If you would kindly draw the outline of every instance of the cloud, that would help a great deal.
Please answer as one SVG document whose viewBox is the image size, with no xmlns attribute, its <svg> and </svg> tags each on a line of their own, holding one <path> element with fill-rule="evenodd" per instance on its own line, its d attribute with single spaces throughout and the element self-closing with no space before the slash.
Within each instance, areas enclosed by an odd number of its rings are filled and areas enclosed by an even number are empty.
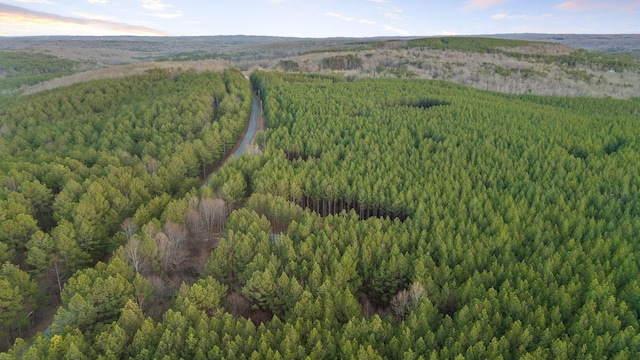
<svg viewBox="0 0 640 360">
<path fill-rule="evenodd" d="M 181 17 L 185 14 L 181 11 L 177 11 L 170 13 L 165 11 L 173 7 L 172 5 L 165 3 L 161 0 L 140 0 L 142 7 L 156 12 L 152 13 L 148 13 L 143 15 L 151 16 L 159 18 L 168 19 L 172 19 Z"/>
<path fill-rule="evenodd" d="M 510 0 L 470 0 L 465 4 L 464 9 L 468 10 L 483 9 L 493 7 L 506 2 Z"/>
<path fill-rule="evenodd" d="M 142 7 L 151 10 L 159 11 L 163 11 L 167 8 L 169 8 L 173 6 L 169 4 L 165 4 L 162 0 L 140 0 Z"/>
<path fill-rule="evenodd" d="M 400 20 L 402 17 L 402 15 L 401 15 L 403 11 L 401 8 L 396 7 L 392 7 L 391 11 L 387 11 L 389 12 L 385 13 L 385 17 L 392 20 Z"/>
<path fill-rule="evenodd" d="M 491 18 L 495 20 L 514 19 L 519 19 L 524 18 L 527 16 L 525 15 L 511 15 L 504 13 L 499 13 L 491 16 Z"/>
<path fill-rule="evenodd" d="M 102 20 L 89 19 L 61 16 L 43 12 L 29 10 L 22 7 L 0 4 L 0 36 L 24 36 L 47 35 L 83 35 L 94 36 L 117 35 L 158 36 L 168 35 L 167 33 L 150 28 L 125 24 Z"/>
<path fill-rule="evenodd" d="M 512 15 L 505 13 L 498 13 L 491 16 L 490 17 L 495 20 L 506 20 L 519 19 L 540 20 L 544 19 L 554 16 L 551 14 L 545 14 L 537 16 L 526 15 L 520 14 L 522 15 Z"/>
<path fill-rule="evenodd" d="M 375 25 L 377 23 L 376 22 L 369 20 L 363 19 L 359 19 L 352 17 L 346 16 L 338 13 L 332 12 L 328 12 L 324 14 L 327 16 L 334 17 L 347 22 L 357 22 L 361 24 Z"/>
<path fill-rule="evenodd" d="M 49 0 L 15 0 L 16 2 L 25 3 L 31 3 L 44 4 L 53 5 L 54 3 Z"/>
<path fill-rule="evenodd" d="M 105 15 L 98 14 L 94 14 L 79 12 L 72 12 L 72 15 L 82 18 L 98 20 L 109 21 L 113 20 L 113 17 Z"/>
<path fill-rule="evenodd" d="M 351 22 L 356 21 L 356 19 L 352 17 L 345 16 L 341 14 L 332 12 L 328 12 L 324 14 L 331 17 L 334 17 L 344 21 Z"/>
<path fill-rule="evenodd" d="M 634 12 L 640 8 L 640 1 L 608 1 L 586 0 L 572 0 L 561 3 L 553 8 L 571 12 L 595 11 L 604 10 L 613 10 L 629 12 Z"/>
<path fill-rule="evenodd" d="M 160 18 L 171 19 L 181 17 L 185 14 L 184 13 L 180 11 L 177 11 L 173 13 L 163 13 L 159 12 L 151 14 L 146 14 L 148 15 Z"/>
<path fill-rule="evenodd" d="M 383 25 L 383 27 L 385 30 L 395 32 L 403 36 L 410 36 L 411 34 L 411 32 L 407 30 L 393 27 L 394 26 L 387 25 Z"/>
</svg>

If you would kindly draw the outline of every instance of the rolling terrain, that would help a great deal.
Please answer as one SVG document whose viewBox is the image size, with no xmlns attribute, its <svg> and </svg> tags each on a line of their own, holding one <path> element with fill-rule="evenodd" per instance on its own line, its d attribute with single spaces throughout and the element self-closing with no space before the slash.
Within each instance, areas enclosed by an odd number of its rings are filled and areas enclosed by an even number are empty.
<svg viewBox="0 0 640 360">
<path fill-rule="evenodd" d="M 398 77 L 448 80 L 482 89 L 521 94 L 628 98 L 640 94 L 640 72 L 637 58 L 640 35 L 591 35 L 505 34 L 499 38 L 520 40 L 525 45 L 506 51 L 491 51 L 461 48 L 457 46 L 435 48 L 423 47 L 406 47 L 411 38 L 349 38 L 311 39 L 239 36 L 172 38 L 140 37 L 64 37 L 0 38 L 0 50 L 25 52 L 29 54 L 44 54 L 74 62 L 77 71 L 108 68 L 117 65 L 131 65 L 112 69 L 116 74 L 146 67 L 161 66 L 179 66 L 196 69 L 208 66 L 211 60 L 219 60 L 216 66 L 237 66 L 248 76 L 254 69 L 306 72 L 337 72 L 354 77 Z M 328 69 L 322 65 L 322 60 L 338 54 L 351 54 L 361 59 L 360 65 L 352 69 Z M 78 81 L 77 76 L 92 78 L 116 76 L 112 71 L 102 70 L 94 74 L 76 75 L 40 85 L 30 92 Z M 161 65 L 157 62 L 192 61 L 180 64 Z"/>
<path fill-rule="evenodd" d="M 251 37 L 153 38 L 48 38 L 0 39 L 0 151 L 0 350 L 0 359 L 167 358 L 264 358 L 549 359 L 598 358 L 629 359 L 640 352 L 640 268 L 636 260 L 640 254 L 640 64 L 633 35 L 610 36 L 535 34 L 473 37 L 349 39 L 310 39 Z M 231 156 L 245 130 L 252 127 L 258 109 L 262 116 L 251 154 Z"/>
</svg>

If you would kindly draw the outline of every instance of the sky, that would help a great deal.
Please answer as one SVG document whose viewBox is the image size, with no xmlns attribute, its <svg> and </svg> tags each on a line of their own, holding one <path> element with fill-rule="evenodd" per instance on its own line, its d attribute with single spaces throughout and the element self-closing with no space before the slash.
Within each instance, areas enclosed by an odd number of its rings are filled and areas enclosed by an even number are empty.
<svg viewBox="0 0 640 360">
<path fill-rule="evenodd" d="M 514 33 L 582 33 L 597 34 L 640 33 L 640 0 L 410 0 L 0 0 L 0 36 L 79 35 L 102 36 L 116 35 L 173 36 L 228 35 L 260 35 L 315 38 L 332 37 L 418 36 L 495 34 Z"/>
</svg>

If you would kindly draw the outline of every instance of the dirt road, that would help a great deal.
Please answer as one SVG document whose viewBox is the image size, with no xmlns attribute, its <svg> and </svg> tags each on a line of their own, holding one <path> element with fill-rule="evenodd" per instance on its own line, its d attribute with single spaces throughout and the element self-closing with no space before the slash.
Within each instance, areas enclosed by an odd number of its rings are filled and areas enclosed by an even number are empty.
<svg viewBox="0 0 640 360">
<path fill-rule="evenodd" d="M 246 151 L 248 146 L 252 143 L 255 137 L 258 119 L 259 106 L 258 105 L 259 100 L 255 94 L 254 96 L 252 105 L 252 109 L 249 122 L 248 127 L 243 135 L 242 141 L 237 149 L 233 154 L 233 156 L 240 156 Z"/>
</svg>

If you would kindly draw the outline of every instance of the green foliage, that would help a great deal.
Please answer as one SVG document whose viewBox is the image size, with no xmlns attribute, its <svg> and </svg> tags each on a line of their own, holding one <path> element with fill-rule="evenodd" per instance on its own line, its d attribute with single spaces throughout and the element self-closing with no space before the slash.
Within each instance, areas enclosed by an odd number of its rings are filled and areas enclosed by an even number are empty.
<svg viewBox="0 0 640 360">
<path fill-rule="evenodd" d="M 565 72 L 568 76 L 577 81 L 583 81 L 589 83 L 594 77 L 594 75 L 586 72 L 585 70 L 576 70 L 568 68 L 563 70 L 565 71 Z"/>
<path fill-rule="evenodd" d="M 324 58 L 322 60 L 320 66 L 323 68 L 334 70 L 353 70 L 358 69 L 362 67 L 362 59 L 356 55 L 350 54 L 346 55 L 340 55 Z"/>
<path fill-rule="evenodd" d="M 16 331 L 29 324 L 29 317 L 37 307 L 40 293 L 36 283 L 32 280 L 28 274 L 9 262 L 5 262 L 0 269 L 0 303 L 0 336 L 5 336 L 9 335 L 13 340 L 17 335 Z"/>
<path fill-rule="evenodd" d="M 590 52 L 581 48 L 564 55 L 542 55 L 534 53 L 515 52 L 513 48 L 524 46 L 536 46 L 543 43 L 533 41 L 472 37 L 442 37 L 440 38 L 426 38 L 409 40 L 406 47 L 410 49 L 414 48 L 438 50 L 448 50 L 477 53 L 498 53 L 517 58 L 522 58 L 529 61 L 551 63 L 567 66 L 572 68 L 579 67 L 586 67 L 601 71 L 613 70 L 619 72 L 628 69 L 632 70 L 640 68 L 640 61 L 638 57 L 629 54 Z"/>
<path fill-rule="evenodd" d="M 468 52 L 489 53 L 500 52 L 500 48 L 506 48 L 536 44 L 536 42 L 529 41 L 473 37 L 437 37 L 435 38 L 425 38 L 409 40 L 407 44 L 407 48 L 423 48 L 437 50 L 452 50 Z"/>
<path fill-rule="evenodd" d="M 56 328 L 62 333 L 68 327 L 91 331 L 113 320 L 129 298 L 141 307 L 149 304 L 154 287 L 144 278 L 92 275 L 82 271 L 125 244 L 122 251 L 111 263 L 133 262 L 125 252 L 135 246 L 125 243 L 133 237 L 140 248 L 136 271 L 146 276 L 159 273 L 161 258 L 156 241 L 148 232 L 137 234 L 132 228 L 140 229 L 155 219 L 185 221 L 186 201 L 171 200 L 197 187 L 201 180 L 225 157 L 225 149 L 230 149 L 241 133 L 250 111 L 252 96 L 249 84 L 239 70 L 229 69 L 219 73 L 155 69 L 138 76 L 89 82 L 18 98 L 0 110 L 0 147 L 3 151 L 0 167 L 0 260 L 13 262 L 32 275 L 44 292 L 62 298 L 64 305 L 55 321 Z M 57 66 L 51 57 L 43 63 L 27 63 L 11 69 L 16 74 L 42 66 L 44 72 L 54 72 Z M 1 289 L 13 299 L 19 299 L 15 289 L 4 283 Z M 114 349 L 106 345 L 101 348 L 101 355 L 115 354 Z M 12 331 L 24 327 L 25 322 L 14 320 Z M 39 304 L 24 301 L 23 305 L 35 310 Z M 52 62 L 49 69 L 43 64 Z"/>
<path fill-rule="evenodd" d="M 288 72 L 297 72 L 301 69 L 298 63 L 292 60 L 280 60 L 278 63 L 278 67 L 282 69 L 283 71 Z"/>
<path fill-rule="evenodd" d="M 16 52 L 0 51 L 0 90 L 17 89 L 24 85 L 33 85 L 40 82 L 72 73 L 77 63 L 67 59 L 60 59 L 51 55 L 20 52 Z"/>
<path fill-rule="evenodd" d="M 198 311 L 202 311 L 211 316 L 225 306 L 227 291 L 227 286 L 220 283 L 211 277 L 205 279 L 202 279 L 190 286 L 183 284 L 178 292 L 175 307 L 184 313 L 188 313 L 192 311 L 191 306 Z"/>
<path fill-rule="evenodd" d="M 640 59 L 636 56 L 628 54 L 610 53 L 591 52 L 581 49 L 566 55 L 562 55 L 555 57 L 550 57 L 548 61 L 552 60 L 557 63 L 571 67 L 591 67 L 603 71 L 613 70 L 617 72 L 620 72 L 627 69 L 640 69 Z"/>
<path fill-rule="evenodd" d="M 268 124 L 265 154 L 230 161 L 200 192 L 209 196 L 218 193 L 237 206 L 210 255 L 203 279 L 181 286 L 171 308 L 153 320 L 145 316 L 135 294 L 148 292 L 141 274 L 121 261 L 123 248 L 109 265 L 76 273 L 63 292 L 64 309 L 58 315 L 52 338 L 37 337 L 29 349 L 18 343 L 13 351 L 49 358 L 81 352 L 88 357 L 175 358 L 488 358 L 628 358 L 640 352 L 638 238 L 640 231 L 640 127 L 638 121 L 639 100 L 585 99 L 507 95 L 475 90 L 446 82 L 391 79 L 367 79 L 346 82 L 334 77 L 255 72 L 251 80 L 260 88 Z M 128 240 L 166 236 L 181 226 L 155 219 Z M 170 202 L 165 218 L 177 218 L 183 205 L 169 197 L 141 212 L 159 217 Z M 35 203 L 18 193 L 19 206 L 5 214 L 35 213 Z M 66 197 L 80 203 L 91 184 L 78 191 L 69 188 Z M 185 201 L 192 214 L 205 199 L 194 199 L 190 193 Z M 16 183 L 32 181 L 26 173 L 12 172 Z M 234 111 L 234 103 L 224 103 L 224 111 Z M 42 234 L 38 232 L 30 239 L 37 245 Z"/>
</svg>

